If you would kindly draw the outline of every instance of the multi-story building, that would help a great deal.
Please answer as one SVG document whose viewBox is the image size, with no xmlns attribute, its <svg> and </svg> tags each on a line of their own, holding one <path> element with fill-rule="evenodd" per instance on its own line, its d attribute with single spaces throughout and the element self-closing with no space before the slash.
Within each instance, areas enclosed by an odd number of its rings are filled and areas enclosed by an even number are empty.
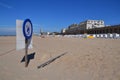
<svg viewBox="0 0 120 80">
<path fill-rule="evenodd" d="M 102 20 L 87 20 L 85 21 L 80 23 L 78 27 L 79 27 L 80 30 L 83 30 L 96 28 L 104 27 L 105 25 L 104 26 L 104 21 Z"/>
<path fill-rule="evenodd" d="M 68 28 L 63 30 L 64 34 L 66 32 L 70 33 L 74 33 L 79 30 L 85 30 L 92 29 L 96 28 L 105 27 L 104 22 L 103 20 L 87 20 L 83 22 L 80 22 L 80 24 L 73 24 L 69 26 L 68 27 Z"/>
<path fill-rule="evenodd" d="M 78 26 L 78 24 L 71 24 L 71 25 L 67 27 L 70 29 L 77 28 Z"/>
</svg>

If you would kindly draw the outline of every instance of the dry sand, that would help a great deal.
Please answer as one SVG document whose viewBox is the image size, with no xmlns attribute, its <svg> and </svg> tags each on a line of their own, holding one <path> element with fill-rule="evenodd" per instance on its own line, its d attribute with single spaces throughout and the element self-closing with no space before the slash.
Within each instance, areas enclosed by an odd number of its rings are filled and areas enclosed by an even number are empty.
<svg viewBox="0 0 120 80">
<path fill-rule="evenodd" d="M 35 53 L 34 59 L 30 59 L 30 61 L 27 68 L 24 67 L 24 62 L 21 62 L 24 56 L 24 50 L 16 51 L 16 37 L 12 37 L 8 36 L 10 37 L 0 37 L 0 80 L 120 80 L 120 39 L 92 39 L 72 38 L 62 38 L 52 37 L 42 38 L 34 36 L 33 39 L 33 49 L 29 50 L 29 54 L 36 52 Z M 42 64 L 51 59 L 59 55 L 63 54 L 64 53 L 68 53 L 58 58 L 49 64 L 45 66 L 38 69 L 37 67 Z"/>
</svg>

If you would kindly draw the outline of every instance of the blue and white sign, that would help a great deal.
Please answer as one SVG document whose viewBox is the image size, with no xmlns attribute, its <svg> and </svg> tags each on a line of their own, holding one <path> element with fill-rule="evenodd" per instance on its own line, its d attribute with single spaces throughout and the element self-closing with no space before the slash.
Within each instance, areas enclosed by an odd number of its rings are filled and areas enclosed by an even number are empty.
<svg viewBox="0 0 120 80">
<path fill-rule="evenodd" d="M 23 26 L 24 20 L 18 20 L 17 18 L 16 23 L 16 50 L 21 50 L 25 48 L 25 41 L 26 39 L 23 33 Z M 32 49 L 33 48 L 32 44 L 33 44 L 32 38 L 26 40 L 28 40 L 28 49 Z"/>
<path fill-rule="evenodd" d="M 32 36 L 33 31 L 33 27 L 31 22 L 30 19 L 26 19 L 23 23 L 23 32 L 25 39 L 30 39 Z"/>
</svg>

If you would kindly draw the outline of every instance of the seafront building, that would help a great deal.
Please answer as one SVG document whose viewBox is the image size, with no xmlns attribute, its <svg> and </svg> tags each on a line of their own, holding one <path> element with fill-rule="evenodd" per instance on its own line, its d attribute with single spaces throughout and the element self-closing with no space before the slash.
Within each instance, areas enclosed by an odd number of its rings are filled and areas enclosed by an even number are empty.
<svg viewBox="0 0 120 80">
<path fill-rule="evenodd" d="M 80 31 L 81 30 L 91 29 L 98 28 L 106 26 L 104 25 L 104 21 L 102 20 L 87 20 L 85 21 L 80 23 L 78 27 L 79 27 Z"/>
<path fill-rule="evenodd" d="M 120 25 L 106 26 L 105 25 L 104 21 L 102 20 L 88 20 L 81 22 L 78 24 L 73 24 L 69 26 L 67 27 L 69 28 L 63 29 L 62 29 L 61 33 L 64 34 L 85 34 L 83 33 L 92 34 L 99 34 L 114 33 L 120 33 Z"/>
<path fill-rule="evenodd" d="M 66 31 L 73 32 L 79 30 L 84 30 L 98 28 L 106 26 L 104 25 L 104 21 L 102 20 L 87 20 L 85 21 L 79 23 L 81 24 L 73 24 L 67 27 L 69 28 L 65 29 L 61 29 L 63 30 L 60 32 L 65 33 Z"/>
</svg>

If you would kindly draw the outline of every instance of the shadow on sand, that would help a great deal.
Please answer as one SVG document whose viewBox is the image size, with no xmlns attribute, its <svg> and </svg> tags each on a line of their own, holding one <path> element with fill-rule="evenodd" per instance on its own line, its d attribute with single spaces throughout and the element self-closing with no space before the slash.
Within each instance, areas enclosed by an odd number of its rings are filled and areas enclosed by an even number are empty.
<svg viewBox="0 0 120 80">
<path fill-rule="evenodd" d="M 32 53 L 27 55 L 28 60 L 27 65 L 27 67 L 31 59 L 34 59 L 35 53 L 35 52 Z M 22 62 L 20 63 L 25 62 L 25 55 L 21 61 Z"/>
<path fill-rule="evenodd" d="M 68 53 L 66 52 L 56 57 L 49 60 L 42 64 L 37 67 L 38 69 L 41 68 L 45 67 L 46 66 L 54 61 L 59 58 L 65 55 L 66 54 Z"/>
<path fill-rule="evenodd" d="M 16 50 L 17 49 L 12 49 L 8 51 L 0 54 L 0 56 L 3 56 L 8 54 Z"/>
</svg>

